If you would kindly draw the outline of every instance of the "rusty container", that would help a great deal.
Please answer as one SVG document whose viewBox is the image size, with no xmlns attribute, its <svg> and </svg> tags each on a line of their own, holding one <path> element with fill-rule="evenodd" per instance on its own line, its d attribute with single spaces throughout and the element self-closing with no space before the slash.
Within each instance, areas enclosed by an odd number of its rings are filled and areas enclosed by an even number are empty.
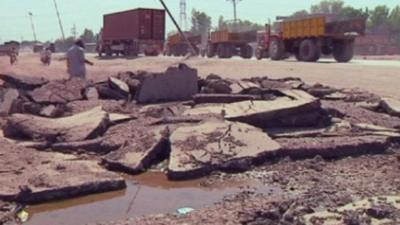
<svg viewBox="0 0 400 225">
<path fill-rule="evenodd" d="M 148 9 L 140 8 L 136 9 L 104 15 L 103 22 L 103 40 L 164 40 L 165 32 L 165 10 L 155 9 Z"/>
</svg>

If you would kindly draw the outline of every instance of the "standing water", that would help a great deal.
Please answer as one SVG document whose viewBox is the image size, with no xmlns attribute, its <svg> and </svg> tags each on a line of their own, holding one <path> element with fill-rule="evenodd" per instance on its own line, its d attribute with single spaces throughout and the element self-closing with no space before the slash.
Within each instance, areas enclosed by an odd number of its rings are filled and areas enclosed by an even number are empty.
<svg viewBox="0 0 400 225">
<path fill-rule="evenodd" d="M 168 181 L 164 173 L 158 172 L 150 172 L 139 176 L 127 177 L 127 188 L 124 190 L 93 195 L 62 201 L 30 206 L 27 210 L 30 215 L 30 220 L 25 224 L 32 225 L 77 225 L 100 222 L 120 220 L 127 218 L 151 214 L 168 213 L 176 212 L 177 208 L 188 207 L 196 209 L 210 205 L 221 200 L 224 196 L 234 194 L 240 191 L 240 186 L 247 186 L 246 182 L 240 182 L 232 184 L 221 183 L 212 186 L 202 187 L 202 179 L 178 182 L 174 181 Z"/>
</svg>

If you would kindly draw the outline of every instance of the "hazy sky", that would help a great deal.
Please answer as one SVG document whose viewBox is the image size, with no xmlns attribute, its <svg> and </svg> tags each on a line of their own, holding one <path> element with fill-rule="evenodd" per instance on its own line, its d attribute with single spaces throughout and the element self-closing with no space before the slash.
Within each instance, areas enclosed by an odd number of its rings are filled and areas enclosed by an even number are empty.
<svg viewBox="0 0 400 225">
<path fill-rule="evenodd" d="M 28 14 L 32 12 L 37 35 L 38 39 L 42 41 L 49 40 L 53 40 L 61 36 L 61 35 L 54 7 L 53 0 L 0 0 L 0 43 L 11 39 L 18 40 L 32 40 L 33 36 Z M 98 33 L 102 23 L 102 15 L 108 13 L 140 7 L 145 7 L 162 8 L 158 0 L 57 0 L 59 10 L 61 14 L 65 32 L 68 37 L 71 33 L 71 29 L 75 23 L 79 34 L 87 27 Z M 321 0 L 244 0 L 238 6 L 238 12 L 239 18 L 249 20 L 260 23 L 265 23 L 269 18 L 273 19 L 279 15 L 288 15 L 298 10 L 305 9 L 309 9 L 311 4 L 317 3 Z M 221 14 L 227 19 L 232 19 L 233 15 L 232 4 L 224 0 L 187 0 L 188 16 L 193 8 L 203 11 L 213 17 L 213 26 L 217 23 L 218 18 Z M 392 8 L 395 4 L 400 4 L 400 0 L 345 0 L 346 4 L 359 8 L 367 7 L 372 8 L 377 5 L 384 4 Z M 174 15 L 179 19 L 179 4 L 180 0 L 165 0 Z M 173 28 L 170 20 L 168 18 L 167 23 L 167 31 Z"/>
</svg>

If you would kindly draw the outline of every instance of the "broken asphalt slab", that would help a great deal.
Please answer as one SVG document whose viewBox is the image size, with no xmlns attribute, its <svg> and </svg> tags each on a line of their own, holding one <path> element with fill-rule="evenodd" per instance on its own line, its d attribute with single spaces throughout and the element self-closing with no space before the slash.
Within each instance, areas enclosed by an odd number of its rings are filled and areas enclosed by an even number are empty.
<svg viewBox="0 0 400 225">
<path fill-rule="evenodd" d="M 20 95 L 18 90 L 10 88 L 11 89 L 6 89 L 2 90 L 1 96 L 0 109 L 0 116 L 5 116 L 10 115 L 10 114 L 15 112 L 16 110 L 16 102 Z"/>
<path fill-rule="evenodd" d="M 190 68 L 184 64 L 181 64 L 177 67 L 169 67 L 165 73 L 155 74 L 147 74 L 141 82 L 141 84 L 136 93 L 136 101 L 139 103 L 150 103 L 166 101 L 181 101 L 190 100 L 192 96 L 198 92 L 198 79 L 197 70 Z"/>
<path fill-rule="evenodd" d="M 79 159 L 71 155 L 66 155 L 59 153 L 41 152 L 28 148 L 23 148 L 12 144 L 0 138 L 1 147 L 0 168 L 1 173 L 0 180 L 0 199 L 10 201 L 15 201 L 25 203 L 36 203 L 73 197 L 83 195 L 108 191 L 123 189 L 125 185 L 124 179 L 118 175 L 101 168 L 96 161 L 88 161 Z"/>
<path fill-rule="evenodd" d="M 379 126 L 383 127 L 399 129 L 400 127 L 400 118 L 391 116 L 383 113 L 380 113 L 359 107 L 353 103 L 348 103 L 340 101 L 321 101 L 322 107 L 328 111 L 331 116 L 344 119 L 348 121 L 353 124 L 363 123 L 366 124 L 370 124 Z"/>
<path fill-rule="evenodd" d="M 244 171 L 250 169 L 257 161 L 262 162 L 267 157 L 277 154 L 280 149 L 280 145 L 272 139 L 260 129 L 242 123 L 223 121 L 209 121 L 199 125 L 185 126 L 181 126 L 174 131 L 170 137 L 171 151 L 167 174 L 169 178 L 174 180 L 189 179 L 206 175 L 215 170 L 232 171 Z"/>
<path fill-rule="evenodd" d="M 321 109 L 319 100 L 315 98 L 303 91 L 299 90 L 281 90 L 281 92 L 287 96 L 281 97 L 274 100 L 266 101 L 256 100 L 258 101 L 245 101 L 227 104 L 204 106 L 197 107 L 185 111 L 184 115 L 196 115 L 211 114 L 224 115 L 225 119 L 244 123 L 263 128 L 281 126 L 285 126 L 289 127 L 294 126 L 312 126 L 319 123 L 323 114 Z"/>
<path fill-rule="evenodd" d="M 43 78 L 38 78 L 34 77 L 17 75 L 11 74 L 0 74 L 0 79 L 4 81 L 6 87 L 25 90 L 32 90 L 36 88 L 38 88 L 48 83 L 49 81 Z"/>
<path fill-rule="evenodd" d="M 133 174 L 142 173 L 156 162 L 167 157 L 169 153 L 168 138 L 167 140 L 165 127 L 143 127 L 138 121 L 132 121 L 127 123 L 121 124 L 110 128 L 105 135 L 105 139 L 109 140 L 112 143 L 120 144 L 122 146 L 117 150 L 112 152 L 103 157 L 102 161 L 102 165 L 108 169 L 114 171 L 118 171 Z"/>
<path fill-rule="evenodd" d="M 193 100 L 195 104 L 214 103 L 230 103 L 243 101 L 250 100 L 256 100 L 257 98 L 256 96 L 252 95 L 231 94 L 230 94 L 197 94 L 193 96 Z"/>
<path fill-rule="evenodd" d="M 285 157 L 288 156 L 292 158 L 311 158 L 317 155 L 327 158 L 335 158 L 353 155 L 359 155 L 371 153 L 383 153 L 390 145 L 390 140 L 388 137 L 380 136 L 354 136 L 322 137 L 316 138 L 312 137 L 296 138 L 282 138 L 274 139 L 282 146 L 281 155 Z"/>
<path fill-rule="evenodd" d="M 82 80 L 83 79 L 73 78 L 75 79 L 63 80 L 52 81 L 30 92 L 29 95 L 34 102 L 42 104 L 66 104 L 66 103 L 83 99 L 83 93 L 86 87 L 86 81 Z"/>
<path fill-rule="evenodd" d="M 61 142 L 68 142 L 81 141 L 98 137 L 106 130 L 109 123 L 109 115 L 99 107 L 93 108 L 94 109 L 68 117 L 58 118 L 56 119 L 40 117 L 26 114 L 14 114 L 8 118 L 7 123 L 5 126 L 4 131 L 5 136 L 11 138 L 28 138 L 35 141 L 45 141 L 50 143 Z"/>
<path fill-rule="evenodd" d="M 380 103 L 381 108 L 382 108 L 389 114 L 393 116 L 395 116 L 400 117 L 400 100 L 395 99 L 391 98 L 383 98 Z"/>
</svg>

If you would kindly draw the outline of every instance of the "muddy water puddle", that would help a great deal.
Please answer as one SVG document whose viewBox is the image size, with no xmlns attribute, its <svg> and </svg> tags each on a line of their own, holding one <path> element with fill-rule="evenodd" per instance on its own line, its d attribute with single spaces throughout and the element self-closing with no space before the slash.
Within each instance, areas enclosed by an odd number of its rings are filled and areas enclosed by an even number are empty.
<svg viewBox="0 0 400 225">
<path fill-rule="evenodd" d="M 28 207 L 30 218 L 26 224 L 31 225 L 81 225 L 99 222 L 121 220 L 127 218 L 151 214 L 168 213 L 176 212 L 177 209 L 183 207 L 190 207 L 196 209 L 204 207 L 212 204 L 223 199 L 224 196 L 231 195 L 241 191 L 246 186 L 250 186 L 258 190 L 258 192 L 269 192 L 273 189 L 248 181 L 223 183 L 221 182 L 205 187 L 202 184 L 204 180 L 200 179 L 191 181 L 173 182 L 167 180 L 164 174 L 156 172 L 152 172 L 141 175 L 126 177 L 127 187 L 125 190 L 92 195 L 68 200 L 37 205 Z"/>
</svg>

